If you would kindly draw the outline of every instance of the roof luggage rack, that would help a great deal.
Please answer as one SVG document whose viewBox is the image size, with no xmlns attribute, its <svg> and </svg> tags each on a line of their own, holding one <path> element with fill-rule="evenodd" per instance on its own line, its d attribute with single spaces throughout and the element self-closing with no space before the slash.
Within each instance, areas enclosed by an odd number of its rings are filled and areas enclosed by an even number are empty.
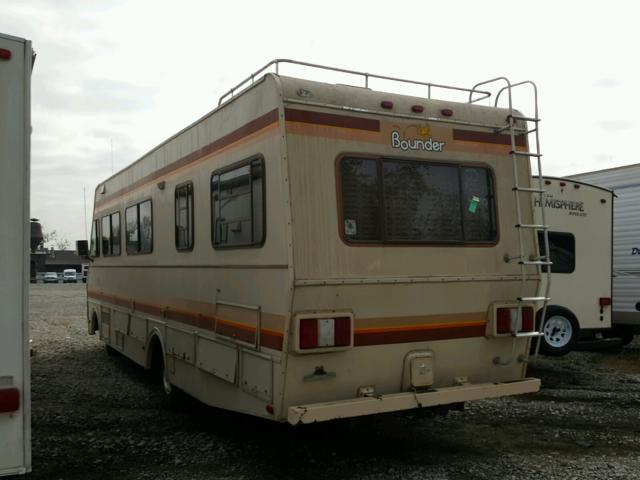
<svg viewBox="0 0 640 480">
<path fill-rule="evenodd" d="M 248 84 L 250 85 L 260 78 L 260 74 L 274 67 L 275 73 L 279 76 L 281 64 L 290 64 L 317 69 L 360 76 L 364 78 L 364 88 L 369 88 L 369 79 L 378 79 L 407 84 L 422 86 L 427 87 L 427 98 L 432 99 L 432 90 L 437 89 L 469 93 L 469 103 L 475 103 L 491 97 L 491 91 L 481 90 L 476 87 L 470 88 L 451 86 L 433 83 L 399 78 L 340 68 L 287 59 L 274 59 L 256 71 L 240 82 L 220 97 L 218 105 L 221 105 L 225 99 L 234 97 L 236 93 L 242 91 L 244 86 Z"/>
</svg>

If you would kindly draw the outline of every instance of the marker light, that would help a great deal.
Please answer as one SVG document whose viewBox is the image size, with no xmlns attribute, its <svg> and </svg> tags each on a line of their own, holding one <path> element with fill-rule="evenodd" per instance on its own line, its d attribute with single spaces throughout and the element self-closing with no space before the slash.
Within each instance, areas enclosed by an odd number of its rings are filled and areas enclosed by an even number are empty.
<svg viewBox="0 0 640 480">
<path fill-rule="evenodd" d="M 6 389 L 0 389 L 0 413 L 7 413 L 14 412 L 18 410 L 20 406 L 20 391 L 16 388 L 8 388 Z"/>
<path fill-rule="evenodd" d="M 5 60 L 9 60 L 11 57 L 11 51 L 8 51 L 10 50 L 0 48 L 0 59 Z"/>
<path fill-rule="evenodd" d="M 384 100 L 386 101 L 384 101 L 381 102 L 381 107 L 387 109 L 392 109 L 393 107 L 393 102 Z"/>
<path fill-rule="evenodd" d="M 442 113 L 440 114 L 447 117 L 451 117 L 453 114 L 453 110 L 449 109 L 442 109 L 440 113 Z"/>
<path fill-rule="evenodd" d="M 602 307 L 606 306 L 610 306 L 612 303 L 612 299 L 609 297 L 602 297 L 600 298 L 599 299 L 599 305 Z"/>
<path fill-rule="evenodd" d="M 424 111 L 424 107 L 421 105 L 413 105 L 411 108 L 412 112 L 417 113 L 421 113 Z"/>
</svg>

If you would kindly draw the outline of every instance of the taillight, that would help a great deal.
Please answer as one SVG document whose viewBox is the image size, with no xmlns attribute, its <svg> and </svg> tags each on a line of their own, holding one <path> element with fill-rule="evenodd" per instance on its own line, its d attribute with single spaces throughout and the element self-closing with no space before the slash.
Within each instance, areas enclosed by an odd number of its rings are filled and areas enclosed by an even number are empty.
<svg viewBox="0 0 640 480">
<path fill-rule="evenodd" d="M 318 324 L 317 319 L 300 319 L 300 349 L 307 349 L 314 348 L 318 347 Z"/>
<path fill-rule="evenodd" d="M 609 297 L 602 297 L 600 298 L 599 299 L 599 305 L 602 307 L 606 306 L 610 306 L 612 303 L 612 299 Z"/>
<path fill-rule="evenodd" d="M 11 59 L 11 51 L 9 50 L 0 48 L 0 59 L 4 60 L 8 60 Z"/>
<path fill-rule="evenodd" d="M 311 349 L 329 347 L 338 347 L 349 346 L 351 342 L 351 322 L 349 317 L 339 317 L 337 318 L 306 318 L 300 319 L 299 328 L 299 343 L 300 349 Z"/>
<path fill-rule="evenodd" d="M 20 391 L 16 388 L 10 388 L 8 389 L 0 389 L 0 413 L 7 413 L 14 412 L 18 410 L 20 406 Z"/>
<path fill-rule="evenodd" d="M 511 307 L 509 308 L 498 308 L 496 314 L 496 332 L 499 334 L 507 334 L 514 331 L 519 332 L 530 332 L 534 330 L 533 307 L 522 307 L 522 318 L 519 322 L 518 315 L 518 307 Z"/>
</svg>

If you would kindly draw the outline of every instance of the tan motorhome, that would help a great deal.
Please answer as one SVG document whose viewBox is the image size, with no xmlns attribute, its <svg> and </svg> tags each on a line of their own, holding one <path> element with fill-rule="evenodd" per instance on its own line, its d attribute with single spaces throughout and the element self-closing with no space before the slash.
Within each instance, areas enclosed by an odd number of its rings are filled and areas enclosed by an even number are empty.
<svg viewBox="0 0 640 480">
<path fill-rule="evenodd" d="M 550 300 L 541 330 L 545 334 L 541 337 L 540 352 L 550 355 L 563 355 L 572 350 L 580 339 L 589 340 L 611 328 L 613 192 L 604 188 L 574 180 L 545 176 L 544 181 L 545 192 L 542 199 L 546 215 L 546 221 L 550 228 L 548 234 L 551 262 L 551 277 Z M 536 221 L 541 222 L 541 199 L 536 197 L 533 202 L 536 207 Z M 546 288 L 544 275 L 541 291 Z"/>
<path fill-rule="evenodd" d="M 539 380 L 525 377 L 531 339 L 539 336 L 532 317 L 540 283 L 538 249 L 531 197 L 542 189 L 531 185 L 530 157 L 538 159 L 537 118 L 525 118 L 511 107 L 511 89 L 535 87 L 530 81 L 512 85 L 502 78 L 485 83 L 499 86 L 506 108 L 478 104 L 493 100 L 483 83 L 469 90 L 398 79 L 423 87 L 427 98 L 381 92 L 368 88 L 371 79 L 397 80 L 335 69 L 362 77 L 365 87 L 330 84 L 279 75 L 279 66 L 293 61 L 275 60 L 223 96 L 217 108 L 96 187 L 88 293 L 88 327 L 108 345 L 144 367 L 159 369 L 166 393 L 180 389 L 207 404 L 293 424 L 447 404 L 538 391 Z M 435 91 L 464 95 L 464 103 L 430 98 Z M 535 145 L 528 152 L 527 132 L 535 134 Z M 262 73 L 275 65 L 276 73 Z"/>
</svg>

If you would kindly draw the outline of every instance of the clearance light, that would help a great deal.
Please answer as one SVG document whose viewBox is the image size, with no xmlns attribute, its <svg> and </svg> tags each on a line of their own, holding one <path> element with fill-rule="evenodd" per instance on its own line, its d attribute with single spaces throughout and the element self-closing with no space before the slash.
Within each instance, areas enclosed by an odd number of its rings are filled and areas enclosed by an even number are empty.
<svg viewBox="0 0 640 480">
<path fill-rule="evenodd" d="M 420 105 L 413 105 L 411 108 L 412 112 L 417 113 L 421 113 L 424 111 L 424 107 Z"/>
<path fill-rule="evenodd" d="M 567 184 L 564 182 L 560 182 L 560 186 L 563 187 Z"/>
<path fill-rule="evenodd" d="M 381 103 L 381 107 L 387 109 L 392 109 L 393 107 L 393 102 L 389 101 L 382 101 Z"/>
<path fill-rule="evenodd" d="M 339 317 L 337 318 L 306 318 L 300 319 L 299 338 L 299 343 L 300 349 L 311 349 L 329 347 L 338 347 L 349 346 L 351 341 L 351 323 L 349 317 Z"/>
<path fill-rule="evenodd" d="M 545 185 L 550 185 L 552 182 L 549 180 L 545 180 Z"/>
<path fill-rule="evenodd" d="M 534 328 L 533 315 L 533 308 L 529 307 L 522 307 L 522 318 L 521 322 L 518 322 L 518 307 L 513 307 L 511 308 L 498 308 L 496 314 L 497 323 L 496 326 L 496 332 L 499 334 L 507 334 L 513 332 L 532 332 Z"/>
<path fill-rule="evenodd" d="M 18 410 L 20 406 L 20 391 L 16 388 L 9 388 L 7 389 L 0 389 L 0 413 L 9 413 L 14 412 Z"/>
<path fill-rule="evenodd" d="M 599 299 L 599 305 L 602 307 L 606 306 L 610 306 L 612 303 L 612 299 L 609 297 L 602 297 L 600 298 Z"/>
<path fill-rule="evenodd" d="M 3 60 L 9 60 L 11 57 L 11 51 L 10 51 L 6 49 L 1 49 L 0 47 L 0 59 Z"/>
<path fill-rule="evenodd" d="M 444 116 L 449 117 L 453 116 L 453 110 L 449 109 L 442 109 L 440 113 Z"/>
</svg>

